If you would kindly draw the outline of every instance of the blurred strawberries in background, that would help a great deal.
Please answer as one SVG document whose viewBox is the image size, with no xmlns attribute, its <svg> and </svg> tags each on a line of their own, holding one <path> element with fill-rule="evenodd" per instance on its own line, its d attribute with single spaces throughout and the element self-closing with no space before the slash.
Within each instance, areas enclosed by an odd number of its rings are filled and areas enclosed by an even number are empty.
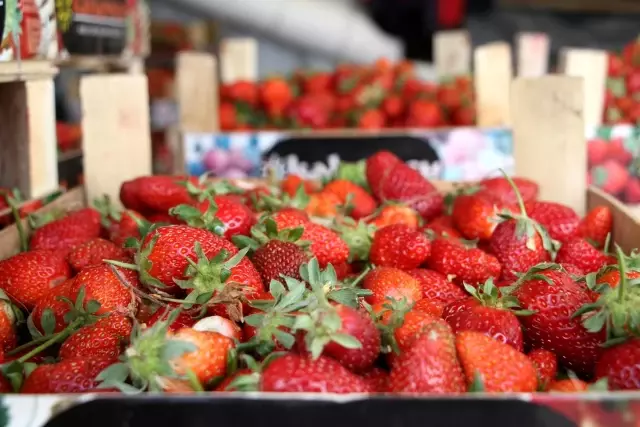
<svg viewBox="0 0 640 427">
<path fill-rule="evenodd" d="M 61 152 L 67 152 L 79 148 L 82 134 L 81 127 L 79 124 L 67 123 L 58 121 L 56 124 L 56 133 L 58 149 Z"/>
<path fill-rule="evenodd" d="M 220 121 L 222 130 L 229 131 L 260 129 L 325 129 L 348 128 L 374 129 L 389 128 L 425 128 L 474 125 L 475 120 L 472 87 L 469 77 L 459 77 L 437 85 L 418 80 L 411 62 L 393 63 L 382 59 L 369 66 L 339 65 L 333 73 L 306 71 L 298 71 L 287 77 L 272 77 L 256 83 L 244 81 L 238 81 L 221 87 Z"/>
<path fill-rule="evenodd" d="M 605 98 L 605 108 L 603 122 L 610 125 L 617 124 L 631 124 L 640 125 L 640 38 L 627 44 L 620 54 L 614 53 L 609 53 L 609 58 L 608 77 Z"/>
</svg>

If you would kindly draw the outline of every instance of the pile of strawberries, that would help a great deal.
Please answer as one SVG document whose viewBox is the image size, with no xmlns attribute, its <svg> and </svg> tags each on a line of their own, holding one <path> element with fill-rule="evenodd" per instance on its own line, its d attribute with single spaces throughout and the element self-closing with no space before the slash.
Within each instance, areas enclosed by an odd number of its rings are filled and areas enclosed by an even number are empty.
<svg viewBox="0 0 640 427">
<path fill-rule="evenodd" d="M 118 211 L 106 200 L 46 222 L 24 238 L 25 251 L 0 262 L 0 348 L 2 352 L 1 391 L 28 393 L 125 392 L 152 391 L 170 392 L 237 391 L 360 393 L 464 393 L 468 391 L 505 392 L 580 392 L 593 389 L 632 390 L 640 389 L 640 263 L 635 253 L 626 254 L 609 243 L 613 213 L 606 207 L 597 207 L 582 218 L 566 205 L 538 200 L 538 184 L 524 178 L 490 178 L 445 194 L 390 152 L 381 151 L 367 159 L 365 174 L 352 180 L 336 178 L 322 184 L 290 176 L 279 182 L 231 182 L 168 176 L 144 176 L 122 184 L 120 198 L 126 210 Z"/>
<path fill-rule="evenodd" d="M 310 72 L 300 71 L 289 77 L 273 77 L 259 82 L 239 81 L 221 86 L 220 128 L 225 131 L 242 131 L 254 129 L 336 129 L 353 128 L 370 129 L 393 128 L 428 128 L 452 126 L 469 126 L 475 123 L 472 81 L 467 77 L 461 77 L 439 84 L 430 83 L 420 80 L 415 74 L 412 64 L 408 62 L 393 64 L 383 58 L 370 66 L 341 65 L 333 72 Z"/>
<path fill-rule="evenodd" d="M 625 46 L 620 54 L 611 52 L 609 55 L 608 76 L 605 97 L 605 107 L 603 123 L 611 125 L 620 124 L 629 124 L 640 125 L 640 37 Z"/>
</svg>

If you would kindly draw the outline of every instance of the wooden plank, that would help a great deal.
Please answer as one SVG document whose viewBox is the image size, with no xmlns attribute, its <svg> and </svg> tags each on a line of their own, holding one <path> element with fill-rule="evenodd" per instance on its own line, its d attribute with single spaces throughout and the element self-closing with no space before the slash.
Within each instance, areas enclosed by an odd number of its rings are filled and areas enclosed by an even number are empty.
<svg viewBox="0 0 640 427">
<path fill-rule="evenodd" d="M 121 74 L 112 74 L 102 75 L 98 74 L 82 77 L 80 85 L 82 109 L 82 124 L 85 176 L 85 185 L 88 199 L 92 200 L 104 194 L 108 195 L 115 203 L 118 199 L 121 182 L 143 175 L 152 174 L 152 162 L 147 79 L 145 75 Z"/>
<path fill-rule="evenodd" d="M 10 83 L 0 84 L 0 117 L 2 121 L 0 128 L 0 187 L 18 188 L 26 197 L 30 197 L 30 180 L 29 138 L 27 108 L 27 91 L 25 82 Z"/>
<path fill-rule="evenodd" d="M 85 192 L 83 187 L 78 187 L 62 195 L 36 212 L 36 215 L 52 212 L 57 210 L 66 211 L 76 210 L 86 206 Z M 0 260 L 5 259 L 16 254 L 20 251 L 20 240 L 17 226 L 14 224 L 4 229 L 0 230 Z M 23 219 L 21 222 L 26 233 L 30 235 L 31 231 L 27 220 Z"/>
<path fill-rule="evenodd" d="M 436 71 L 439 79 L 450 76 L 466 75 L 470 74 L 471 60 L 471 43 L 469 31 L 463 30 L 454 30 L 452 31 L 444 31 L 436 32 L 433 40 Z"/>
<path fill-rule="evenodd" d="M 19 81 L 36 80 L 55 76 L 58 72 L 58 69 L 53 65 L 52 61 L 44 60 L 31 60 L 27 61 L 8 61 L 0 62 L 0 83 Z"/>
<path fill-rule="evenodd" d="M 620 245 L 623 250 L 627 253 L 640 247 L 640 221 L 631 209 L 613 195 L 608 194 L 601 189 L 594 187 L 589 187 L 587 195 L 587 209 L 591 209 L 598 206 L 606 206 L 610 208 L 613 214 L 613 224 L 612 237 L 613 241 Z"/>
<path fill-rule="evenodd" d="M 228 38 L 223 40 L 220 47 L 221 79 L 222 83 L 229 83 L 240 80 L 255 81 L 258 79 L 258 44 L 256 39 L 248 37 L 246 38 Z"/>
<path fill-rule="evenodd" d="M 511 95 L 512 121 L 515 168 L 516 175 L 532 179 L 540 184 L 540 199 L 564 203 L 580 213 L 584 213 L 585 208 L 587 164 L 583 112 L 583 83 L 582 78 L 553 75 L 533 79 L 521 78 L 515 80 L 512 86 Z"/>
<path fill-rule="evenodd" d="M 179 127 L 182 132 L 215 132 L 219 131 L 218 116 L 218 88 L 216 66 L 216 60 L 214 56 L 206 53 L 184 52 L 178 54 L 176 76 L 176 99 L 179 111 Z"/>
<path fill-rule="evenodd" d="M 474 53 L 474 82 L 476 97 L 477 125 L 481 127 L 508 126 L 510 122 L 510 100 L 509 96 L 510 86 L 513 77 L 512 54 L 510 45 L 505 42 L 497 42 L 478 47 Z"/>
<path fill-rule="evenodd" d="M 539 77 L 547 74 L 549 61 L 550 49 L 550 41 L 548 35 L 544 33 L 530 33 L 524 32 L 516 34 L 517 72 L 519 77 Z"/>
<path fill-rule="evenodd" d="M 605 88 L 607 76 L 608 60 L 607 53 L 601 50 L 569 48 L 565 48 L 560 53 L 560 58 L 559 68 L 562 73 L 569 76 L 582 77 L 584 82 L 584 111 L 585 125 L 588 128 L 599 126 L 602 122 L 604 107 Z"/>
</svg>

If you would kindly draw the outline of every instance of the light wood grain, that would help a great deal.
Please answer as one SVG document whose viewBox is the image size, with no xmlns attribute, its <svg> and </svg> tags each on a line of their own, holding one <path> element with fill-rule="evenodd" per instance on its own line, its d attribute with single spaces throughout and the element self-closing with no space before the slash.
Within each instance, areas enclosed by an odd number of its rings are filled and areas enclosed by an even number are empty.
<svg viewBox="0 0 640 427">
<path fill-rule="evenodd" d="M 214 56 L 206 53 L 183 52 L 178 55 L 177 62 L 175 95 L 179 111 L 179 128 L 181 132 L 215 132 L 219 131 L 218 116 L 218 90 L 216 60 Z"/>
<path fill-rule="evenodd" d="M 469 31 L 463 30 L 453 30 L 451 31 L 444 31 L 436 32 L 433 39 L 435 65 L 438 78 L 470 74 L 471 60 L 471 44 Z"/>
<path fill-rule="evenodd" d="M 63 212 L 76 210 L 86 206 L 85 192 L 83 187 L 78 187 L 67 192 L 34 213 L 38 215 L 59 210 Z M 20 240 L 17 226 L 14 224 L 4 229 L 0 230 L 0 260 L 5 259 L 16 254 L 20 251 Z M 28 236 L 31 232 L 28 222 L 25 218 L 21 223 Z"/>
<path fill-rule="evenodd" d="M 521 78 L 514 80 L 511 93 L 513 143 L 516 175 L 532 179 L 539 183 L 541 190 L 540 195 L 542 199 L 566 204 L 580 213 L 584 213 L 585 203 L 587 166 L 583 113 L 583 83 L 581 78 L 561 76 L 546 76 L 541 78 L 531 79 Z"/>
<path fill-rule="evenodd" d="M 54 66 L 52 61 L 46 60 L 31 60 L 27 61 L 8 61 L 0 62 L 0 83 L 19 81 L 35 80 L 53 77 L 58 73 L 58 69 Z"/>
<path fill-rule="evenodd" d="M 567 48 L 560 51 L 560 62 L 559 67 L 561 72 L 566 75 L 583 78 L 584 84 L 584 114 L 585 126 L 589 128 L 601 125 L 603 116 L 605 89 L 607 74 L 608 63 L 607 52 L 599 50 Z"/>
<path fill-rule="evenodd" d="M 530 33 L 525 32 L 517 34 L 515 42 L 517 58 L 517 75 L 520 77 L 539 77 L 544 75 L 548 72 L 548 68 L 550 49 L 550 41 L 548 35 L 544 33 Z"/>
<path fill-rule="evenodd" d="M 476 97 L 477 125 L 481 127 L 507 126 L 511 124 L 510 115 L 510 85 L 513 78 L 512 53 L 510 45 L 504 42 L 497 42 L 478 47 L 474 53 L 474 82 Z"/>
<path fill-rule="evenodd" d="M 151 174 L 152 159 L 149 114 L 147 79 L 145 75 L 109 74 L 86 76 L 82 78 L 80 85 L 82 108 L 82 123 L 85 176 L 85 183 L 88 199 L 92 200 L 104 194 L 108 195 L 116 203 L 119 199 L 119 190 L 122 182 L 143 175 Z"/>
<path fill-rule="evenodd" d="M 258 44 L 256 39 L 248 37 L 244 38 L 227 38 L 221 41 L 220 51 L 221 81 L 224 83 L 230 83 L 241 80 L 254 81 L 258 80 Z"/>
</svg>

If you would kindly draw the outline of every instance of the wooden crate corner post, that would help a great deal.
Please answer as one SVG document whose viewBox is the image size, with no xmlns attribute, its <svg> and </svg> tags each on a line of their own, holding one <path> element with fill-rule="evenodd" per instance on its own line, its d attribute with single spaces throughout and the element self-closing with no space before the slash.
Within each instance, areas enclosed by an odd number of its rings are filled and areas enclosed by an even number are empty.
<svg viewBox="0 0 640 427">
<path fill-rule="evenodd" d="M 548 71 L 550 50 L 550 40 L 547 34 L 543 33 L 538 33 L 522 32 L 517 34 L 515 42 L 517 59 L 517 73 L 518 77 L 539 77 L 545 75 Z"/>
<path fill-rule="evenodd" d="M 222 40 L 219 55 L 220 59 L 221 81 L 224 83 L 229 83 L 240 80 L 255 81 L 258 79 L 258 43 L 256 39 L 249 37 L 244 37 L 240 38 L 227 38 Z"/>
<path fill-rule="evenodd" d="M 173 95 L 177 104 L 178 114 L 178 123 L 167 130 L 167 137 L 174 159 L 174 173 L 184 173 L 185 165 L 184 149 L 185 139 L 192 133 L 214 133 L 219 131 L 219 96 L 217 62 L 216 57 L 210 53 L 190 52 L 180 52 L 177 57 L 176 74 L 176 81 Z"/>
<path fill-rule="evenodd" d="M 49 66 L 32 76 L 26 75 L 21 77 L 4 72 L 4 67 L 0 67 L 0 119 L 2 123 L 0 127 L 0 187 L 18 188 L 25 198 L 35 198 L 47 195 L 58 187 L 57 154 L 55 124 L 55 99 L 53 78 L 58 69 Z"/>
<path fill-rule="evenodd" d="M 563 203 L 573 208 L 580 214 L 584 213 L 586 204 L 587 177 L 586 139 L 584 131 L 583 102 L 583 78 L 555 75 L 549 75 L 538 78 L 518 78 L 513 82 L 511 92 L 511 107 L 516 175 L 534 180 L 540 184 L 541 191 L 540 199 Z"/>
<path fill-rule="evenodd" d="M 114 203 L 119 201 L 119 192 L 122 182 L 140 176 L 152 174 L 152 160 L 147 79 L 144 74 L 96 74 L 82 77 L 80 84 L 80 92 L 82 108 L 82 121 L 85 185 L 88 201 L 104 195 L 108 195 Z"/>
<path fill-rule="evenodd" d="M 469 75 L 471 71 L 471 54 L 472 50 L 470 34 L 467 30 L 452 30 L 450 31 L 444 31 L 436 32 L 433 37 L 434 55 L 434 59 L 437 75 L 439 79 L 451 76 Z"/>
<path fill-rule="evenodd" d="M 510 88 L 513 77 L 512 50 L 510 45 L 505 42 L 495 42 L 477 48 L 474 52 L 474 83 L 476 98 L 477 124 L 480 127 L 498 127 L 509 126 L 511 122 L 510 115 Z"/>
</svg>

